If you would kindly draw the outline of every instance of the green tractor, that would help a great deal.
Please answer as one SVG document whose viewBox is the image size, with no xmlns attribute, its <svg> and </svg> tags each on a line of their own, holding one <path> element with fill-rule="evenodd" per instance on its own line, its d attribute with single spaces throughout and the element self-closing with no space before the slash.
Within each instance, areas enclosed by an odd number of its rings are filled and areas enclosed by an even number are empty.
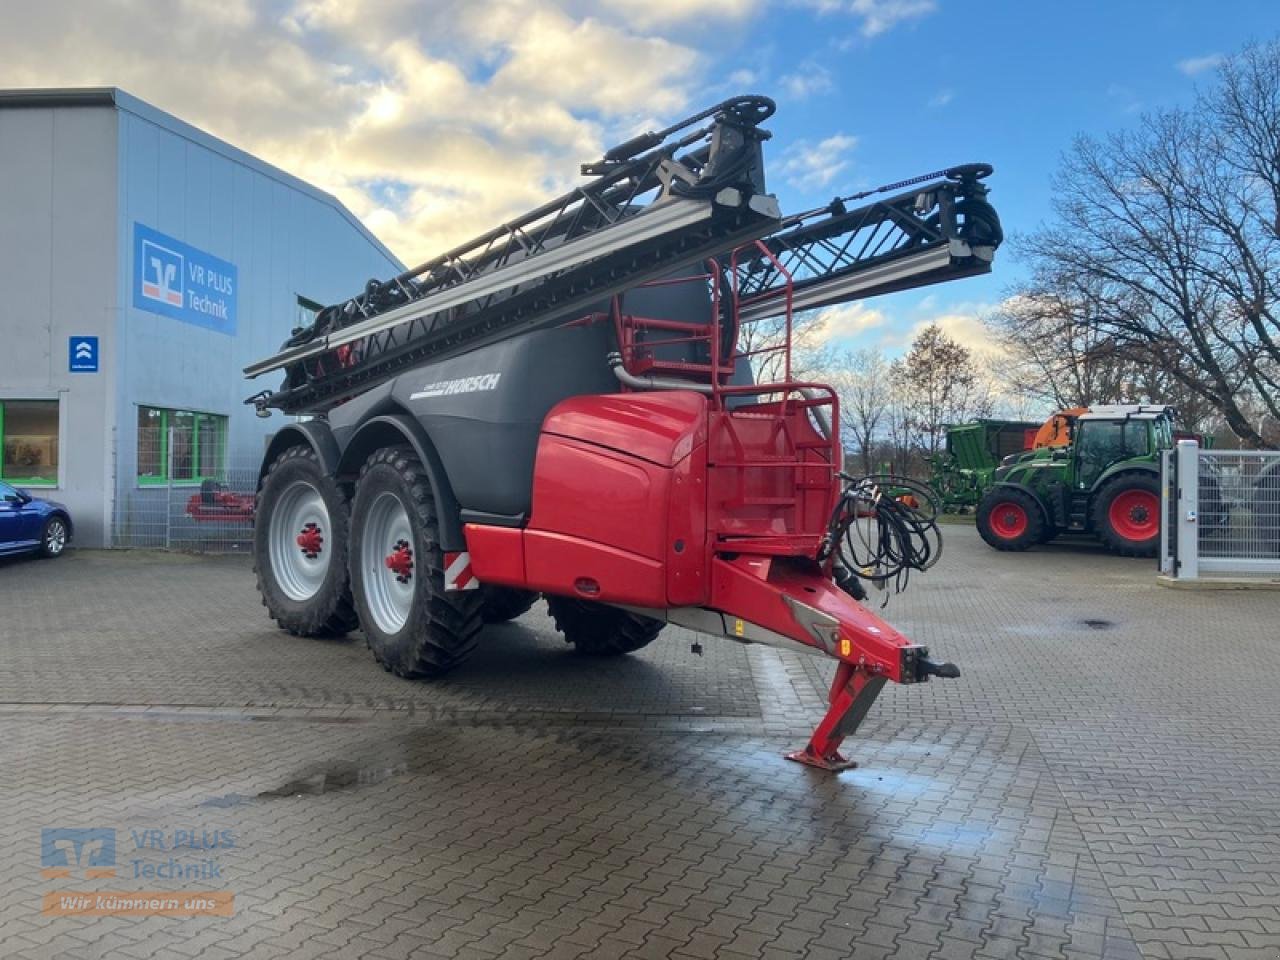
<svg viewBox="0 0 1280 960">
<path fill-rule="evenodd" d="M 1173 447 L 1175 411 L 1170 407 L 1151 405 L 1097 405 L 1075 419 L 1069 444 L 1010 456 L 995 470 L 992 485 L 980 499 L 976 519 L 979 532 L 987 543 L 999 550 L 1021 551 L 1067 532 L 1095 534 L 1111 550 L 1130 556 L 1155 556 L 1160 539 L 1160 451 Z"/>
<path fill-rule="evenodd" d="M 980 419 L 973 422 L 947 427 L 945 452 L 931 458 L 931 473 L 930 484 L 940 497 L 944 512 L 954 512 L 977 506 L 983 493 L 991 484 L 995 470 L 1010 455 L 1031 449 L 1040 423 L 991 419 Z"/>
</svg>

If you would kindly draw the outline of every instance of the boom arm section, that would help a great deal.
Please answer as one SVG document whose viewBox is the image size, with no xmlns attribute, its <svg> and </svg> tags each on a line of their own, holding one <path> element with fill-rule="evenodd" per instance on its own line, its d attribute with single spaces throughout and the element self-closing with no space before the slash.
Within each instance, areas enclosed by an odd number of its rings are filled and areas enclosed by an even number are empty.
<svg viewBox="0 0 1280 960">
<path fill-rule="evenodd" d="M 296 331 L 279 354 L 245 368 L 249 378 L 283 368 L 287 378 L 279 390 L 252 398 L 261 413 L 273 406 L 290 413 L 321 412 L 349 396 L 430 359 L 443 359 L 557 320 L 634 286 L 773 232 L 780 216 L 776 200 L 765 192 L 761 142 L 769 136 L 757 126 L 774 112 L 774 103 L 763 97 L 741 97 L 722 103 L 658 132 L 645 134 L 608 151 L 602 160 L 582 167 L 595 180 L 386 282 L 371 281 L 363 295 L 322 311 L 312 326 Z"/>
<path fill-rule="evenodd" d="M 1003 238 L 998 216 L 987 199 L 988 189 L 981 181 L 993 171 L 987 164 L 973 164 L 951 168 L 834 201 L 827 207 L 788 218 L 772 236 L 723 262 L 731 272 L 739 300 L 741 323 L 783 315 L 787 309 L 806 310 L 990 272 L 995 250 Z M 914 188 L 850 210 L 845 202 L 909 186 Z"/>
</svg>

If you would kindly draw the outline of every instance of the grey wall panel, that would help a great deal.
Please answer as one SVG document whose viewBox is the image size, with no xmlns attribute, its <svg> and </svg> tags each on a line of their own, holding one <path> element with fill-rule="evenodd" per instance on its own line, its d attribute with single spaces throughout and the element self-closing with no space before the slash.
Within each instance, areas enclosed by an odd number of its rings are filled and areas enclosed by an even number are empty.
<svg viewBox="0 0 1280 960">
<path fill-rule="evenodd" d="M 115 317 L 116 125 L 114 109 L 103 107 L 0 110 L 0 314 L 0 398 L 60 399 L 60 477 L 57 489 L 39 488 L 33 492 L 66 502 L 74 514 L 78 544 L 94 546 L 103 542 L 110 515 L 114 399 Z M 69 338 L 80 334 L 99 337 L 100 373 L 69 373 L 68 365 Z"/>
<path fill-rule="evenodd" d="M 258 420 L 240 401 L 267 384 L 244 382 L 239 370 L 249 362 L 274 352 L 297 320 L 297 295 L 328 304 L 359 292 L 368 277 L 397 273 L 401 266 L 348 212 L 306 184 L 118 91 L 99 106 L 53 107 L 8 104 L 0 112 L 0 399 L 60 399 L 60 481 L 57 488 L 37 491 L 67 502 L 74 512 L 80 545 L 103 545 L 113 524 L 129 517 L 133 504 L 156 498 L 137 483 L 137 406 L 146 405 L 220 413 L 230 417 L 230 464 L 256 467 L 267 434 L 281 427 L 282 419 Z M 135 222 L 234 265 L 238 271 L 237 324 L 234 336 L 133 306 Z M 100 372 L 72 374 L 68 369 L 68 342 L 74 334 L 99 337 Z"/>
<path fill-rule="evenodd" d="M 280 416 L 261 421 L 241 402 L 249 394 L 272 384 L 245 381 L 239 371 L 250 362 L 275 352 L 297 320 L 297 295 L 326 304 L 358 293 L 369 276 L 389 276 L 401 268 L 329 200 L 299 187 L 298 182 L 249 161 L 237 151 L 227 151 L 127 110 L 120 111 L 121 150 L 120 213 L 116 236 L 120 245 L 119 294 L 125 356 L 118 400 L 121 409 L 117 492 L 122 504 L 146 499 L 136 480 L 136 409 L 139 404 L 202 411 L 230 416 L 229 457 L 233 466 L 254 464 L 263 451 L 265 437 L 283 424 Z M 132 293 L 135 274 L 133 232 L 136 221 L 237 266 L 237 334 L 230 336 L 134 307 Z"/>
</svg>

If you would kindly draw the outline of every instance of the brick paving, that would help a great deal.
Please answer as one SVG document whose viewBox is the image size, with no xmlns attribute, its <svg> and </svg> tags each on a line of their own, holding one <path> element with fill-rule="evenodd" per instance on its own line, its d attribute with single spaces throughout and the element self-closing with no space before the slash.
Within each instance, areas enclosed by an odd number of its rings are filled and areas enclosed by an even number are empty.
<svg viewBox="0 0 1280 960">
<path fill-rule="evenodd" d="M 653 646 L 623 661 L 585 661 L 570 654 L 540 610 L 491 633 L 463 671 L 436 685 L 408 684 L 381 671 L 358 639 L 307 642 L 273 630 L 260 607 L 244 559 L 74 552 L 57 562 L 0 561 L 0 957 L 47 957 L 620 958 L 1278 958 L 1280 953 L 1280 596 L 1273 593 L 1192 593 L 1158 588 L 1150 565 L 1070 545 L 1014 556 L 991 553 L 968 527 L 949 527 L 942 563 L 889 603 L 888 619 L 965 671 L 961 680 L 887 689 L 850 750 L 863 766 L 835 777 L 786 763 L 779 754 L 800 745 L 821 714 L 829 661 L 704 638 L 705 657 L 690 654 L 690 634 L 670 627 Z M 41 914 L 44 893 L 62 890 L 231 890 L 236 902 L 231 917 L 66 917 Z M 44 827 L 102 827 L 116 830 L 116 878 L 43 878 L 39 838 Z M 174 859 L 217 864 L 217 878 L 179 881 L 134 877 Z M 233 846 L 171 849 L 175 830 L 190 838 L 230 837 Z M 166 847 L 138 847 L 156 829 Z"/>
</svg>

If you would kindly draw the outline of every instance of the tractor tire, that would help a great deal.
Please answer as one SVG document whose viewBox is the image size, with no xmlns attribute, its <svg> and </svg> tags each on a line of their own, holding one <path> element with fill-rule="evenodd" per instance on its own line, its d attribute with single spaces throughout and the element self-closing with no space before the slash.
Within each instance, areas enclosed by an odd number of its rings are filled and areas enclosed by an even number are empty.
<svg viewBox="0 0 1280 960">
<path fill-rule="evenodd" d="M 1110 550 L 1125 556 L 1154 557 L 1158 550 L 1160 539 L 1160 483 L 1155 476 L 1144 473 L 1123 473 L 1107 481 L 1095 495 L 1091 513 L 1091 528 Z"/>
<path fill-rule="evenodd" d="M 482 620 L 487 624 L 500 624 L 516 619 L 531 609 L 540 596 L 538 592 L 481 583 L 480 592 L 483 602 L 481 610 Z"/>
<path fill-rule="evenodd" d="M 482 625 L 482 595 L 479 590 L 449 591 L 444 590 L 444 555 L 439 543 L 438 517 L 428 478 L 420 460 L 410 447 L 381 448 L 370 456 L 360 471 L 352 504 L 350 565 L 353 596 L 370 650 L 385 669 L 403 678 L 418 679 L 440 676 L 461 664 L 474 650 Z"/>
<path fill-rule="evenodd" d="M 254 534 L 254 569 L 262 602 L 279 627 L 298 637 L 341 637 L 359 625 L 351 594 L 347 561 L 350 511 L 348 491 L 323 469 L 310 446 L 300 445 L 286 448 L 271 464 L 258 490 Z"/>
<path fill-rule="evenodd" d="M 985 493 L 979 503 L 976 518 L 977 529 L 984 541 L 997 550 L 1006 551 L 1023 551 L 1036 544 L 1044 542 L 1047 524 L 1040 505 L 1030 493 L 1016 488 L 995 488 Z"/>
<path fill-rule="evenodd" d="M 596 657 L 617 656 L 637 651 L 652 642 L 665 626 L 665 622 L 642 616 L 618 608 L 595 602 L 556 596 L 547 597 L 548 611 L 553 618 L 558 631 L 564 634 L 566 642 L 573 644 L 579 654 Z"/>
</svg>

